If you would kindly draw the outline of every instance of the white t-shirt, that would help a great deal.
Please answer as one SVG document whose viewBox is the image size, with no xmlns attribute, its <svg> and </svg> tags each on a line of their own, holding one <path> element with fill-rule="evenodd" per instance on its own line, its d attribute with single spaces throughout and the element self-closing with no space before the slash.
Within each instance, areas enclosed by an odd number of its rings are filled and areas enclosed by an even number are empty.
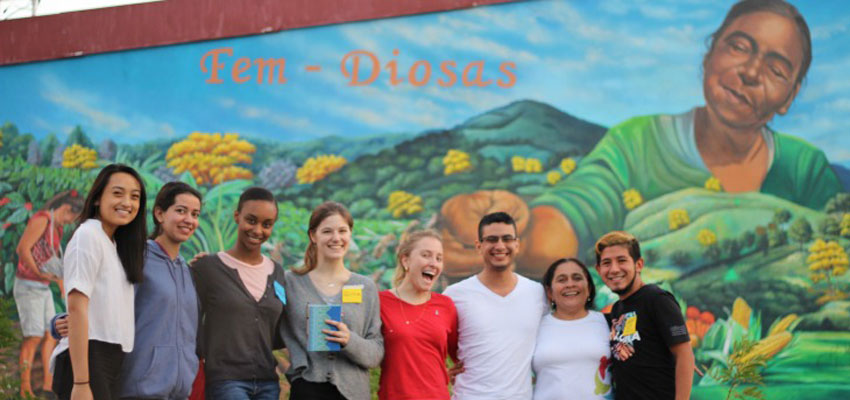
<svg viewBox="0 0 850 400">
<path fill-rule="evenodd" d="M 63 261 L 65 292 L 66 296 L 74 289 L 89 297 L 88 324 L 89 339 L 121 345 L 123 352 L 128 353 L 133 350 L 134 338 L 134 287 L 128 280 L 117 252 L 116 246 L 103 230 L 100 220 L 88 219 L 79 226 L 67 246 Z"/>
<path fill-rule="evenodd" d="M 604 315 L 595 311 L 590 311 L 588 315 L 582 319 L 569 321 L 558 319 L 551 315 L 545 316 L 540 326 L 532 364 L 536 377 L 536 383 L 534 389 L 534 400 L 592 399 L 604 399 L 611 398 L 611 388 L 609 330 Z"/>
<path fill-rule="evenodd" d="M 448 287 L 443 293 L 454 301 L 458 314 L 458 358 L 464 362 L 465 371 L 456 377 L 452 399 L 457 400 L 506 400 L 531 399 L 532 394 L 531 373 L 531 362 L 538 330 L 542 316 L 548 312 L 548 306 L 542 285 L 526 278 L 515 274 L 519 281 L 512 292 L 503 297 L 493 292 L 481 283 L 476 275 Z"/>
</svg>

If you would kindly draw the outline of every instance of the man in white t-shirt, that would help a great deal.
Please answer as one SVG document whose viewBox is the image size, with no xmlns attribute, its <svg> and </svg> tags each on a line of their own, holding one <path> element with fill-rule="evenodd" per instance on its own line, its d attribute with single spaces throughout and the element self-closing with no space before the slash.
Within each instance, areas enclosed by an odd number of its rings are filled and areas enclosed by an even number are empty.
<svg viewBox="0 0 850 400">
<path fill-rule="evenodd" d="M 453 390 L 452 400 L 519 400 L 532 398 L 531 365 L 540 320 L 549 310 L 542 285 L 515 273 L 514 259 L 519 249 L 515 220 L 505 212 L 496 212 L 484 216 L 479 223 L 476 248 L 483 259 L 485 267 L 480 273 L 448 287 L 444 293 L 454 301 L 458 314 L 458 355 L 463 371 L 457 375 Z"/>
</svg>

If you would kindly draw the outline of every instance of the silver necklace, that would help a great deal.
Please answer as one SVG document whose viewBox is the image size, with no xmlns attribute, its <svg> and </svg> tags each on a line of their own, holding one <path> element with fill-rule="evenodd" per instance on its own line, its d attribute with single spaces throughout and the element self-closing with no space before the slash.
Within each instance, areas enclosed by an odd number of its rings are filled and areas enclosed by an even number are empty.
<svg viewBox="0 0 850 400">
<path fill-rule="evenodd" d="M 428 301 L 422 304 L 423 308 L 419 315 L 416 319 L 412 321 L 408 319 L 404 310 L 404 303 L 406 303 L 400 294 L 397 287 L 394 290 L 396 295 L 400 301 L 399 304 L 402 316 L 405 321 L 405 325 L 415 324 L 424 314 L 427 310 L 429 306 Z"/>
</svg>

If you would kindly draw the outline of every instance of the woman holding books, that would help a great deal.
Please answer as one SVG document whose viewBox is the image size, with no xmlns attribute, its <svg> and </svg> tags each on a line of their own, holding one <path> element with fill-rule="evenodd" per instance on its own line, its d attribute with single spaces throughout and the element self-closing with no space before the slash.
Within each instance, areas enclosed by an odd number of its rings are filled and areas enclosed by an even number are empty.
<svg viewBox="0 0 850 400">
<path fill-rule="evenodd" d="M 370 398 L 369 369 L 379 365 L 384 354 L 378 294 L 376 286 L 371 279 L 352 272 L 345 267 L 344 260 L 352 238 L 353 220 L 347 209 L 341 204 L 334 202 L 325 202 L 313 210 L 308 227 L 309 245 L 305 254 L 303 268 L 286 271 L 287 320 L 283 327 L 283 338 L 289 350 L 291 365 L 286 374 L 291 385 L 290 400 L 333 400 L 342 399 L 357 400 Z M 333 315 L 341 311 L 341 320 L 328 319 L 322 320 L 316 314 Z M 313 320 L 308 319 L 310 309 L 323 311 L 314 314 Z"/>
<path fill-rule="evenodd" d="M 278 400 L 280 392 L 279 379 L 276 370 L 277 362 L 272 350 L 283 347 L 278 333 L 284 313 L 285 297 L 283 288 L 284 276 L 282 267 L 261 253 L 261 245 L 270 237 L 278 212 L 273 194 L 264 188 L 252 187 L 244 191 L 240 197 L 234 216 L 237 226 L 237 240 L 229 250 L 205 256 L 192 264 L 192 273 L 201 307 L 201 327 L 198 335 L 199 353 L 204 362 L 206 384 L 205 395 L 208 400 Z"/>
<path fill-rule="evenodd" d="M 378 395 L 381 400 L 443 399 L 447 400 L 451 397 L 448 390 L 449 378 L 446 367 L 447 355 L 457 360 L 457 311 L 450 297 L 430 291 L 443 270 L 443 249 L 440 235 L 430 229 L 404 235 L 398 248 L 396 272 L 393 281 L 394 289 L 380 292 L 382 326 L 386 355 L 382 363 L 382 371 Z"/>
</svg>

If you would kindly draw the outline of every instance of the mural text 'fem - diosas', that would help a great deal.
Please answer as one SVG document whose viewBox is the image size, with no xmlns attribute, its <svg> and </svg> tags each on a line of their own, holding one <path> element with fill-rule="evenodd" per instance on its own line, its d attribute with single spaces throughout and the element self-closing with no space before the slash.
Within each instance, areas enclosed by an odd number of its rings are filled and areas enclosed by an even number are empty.
<svg viewBox="0 0 850 400">
<path fill-rule="evenodd" d="M 476 61 L 470 62 L 461 67 L 453 60 L 445 60 L 436 65 L 426 60 L 416 61 L 407 68 L 406 78 L 400 77 L 398 60 L 393 59 L 382 66 L 378 56 L 372 52 L 364 50 L 354 50 L 344 55 L 340 63 L 340 70 L 350 86 L 363 86 L 373 84 L 384 73 L 390 85 L 395 86 L 406 82 L 415 87 L 433 84 L 443 87 L 451 87 L 458 84 L 469 87 L 485 87 L 493 85 L 503 88 L 513 87 L 516 82 L 516 63 L 509 61 L 498 63 L 498 78 L 494 79 L 486 68 L 486 61 Z M 269 83 L 286 84 L 286 58 L 256 58 L 240 57 L 228 65 L 233 55 L 233 48 L 217 48 L 207 52 L 201 57 L 200 64 L 201 71 L 209 76 L 205 82 L 211 84 L 222 84 L 228 74 L 219 72 L 229 67 L 231 81 L 240 84 L 248 82 L 255 78 L 256 84 Z M 308 65 L 303 68 L 307 72 L 321 72 L 321 65 Z M 392 57 L 400 56 L 399 50 L 395 49 Z"/>
</svg>

